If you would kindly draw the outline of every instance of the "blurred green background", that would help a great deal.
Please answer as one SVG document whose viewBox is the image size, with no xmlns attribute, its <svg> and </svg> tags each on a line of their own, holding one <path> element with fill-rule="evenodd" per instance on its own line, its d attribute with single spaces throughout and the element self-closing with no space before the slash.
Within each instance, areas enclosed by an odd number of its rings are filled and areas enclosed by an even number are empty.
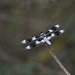
<svg viewBox="0 0 75 75">
<path fill-rule="evenodd" d="M 49 52 L 48 48 L 47 47 L 46 48 L 44 44 L 37 47 L 38 48 L 33 48 L 32 50 L 26 51 L 24 50 L 25 46 L 26 45 L 21 45 L 20 43 L 23 39 L 36 35 L 40 32 L 42 31 L 44 32 L 48 30 L 50 28 L 56 24 L 60 24 L 61 26 L 60 30 L 61 29 L 65 29 L 66 30 L 65 33 L 58 37 L 54 38 L 51 40 L 52 44 L 51 48 L 55 53 L 57 56 L 61 61 L 69 72 L 73 75 L 75 75 L 75 0 L 0 0 L 0 75 L 64 75 L 66 74 L 62 71 Z"/>
</svg>

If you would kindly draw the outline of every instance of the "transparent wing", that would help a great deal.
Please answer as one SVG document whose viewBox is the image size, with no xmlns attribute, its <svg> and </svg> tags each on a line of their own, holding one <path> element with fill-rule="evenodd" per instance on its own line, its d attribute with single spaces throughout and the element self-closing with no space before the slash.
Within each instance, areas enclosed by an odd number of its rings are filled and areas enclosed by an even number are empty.
<svg viewBox="0 0 75 75">
<path fill-rule="evenodd" d="M 46 34 L 47 36 L 47 34 L 52 32 L 59 28 L 60 26 L 61 25 L 57 24 L 44 33 L 42 31 L 39 35 L 26 39 L 27 40 L 23 40 L 22 39 L 21 44 L 24 44 L 29 43 L 38 39 L 39 38 L 41 37 L 39 36 L 43 36 L 41 35 Z"/>
<path fill-rule="evenodd" d="M 49 33 L 51 34 L 46 35 L 46 37 L 42 38 L 40 38 L 32 43 L 25 47 L 25 50 L 29 50 L 39 45 L 40 44 L 45 43 L 45 42 L 49 45 L 51 45 L 51 42 L 49 40 L 54 37 L 62 34 L 63 32 L 64 34 L 64 30 L 60 30 L 53 33 Z"/>
</svg>

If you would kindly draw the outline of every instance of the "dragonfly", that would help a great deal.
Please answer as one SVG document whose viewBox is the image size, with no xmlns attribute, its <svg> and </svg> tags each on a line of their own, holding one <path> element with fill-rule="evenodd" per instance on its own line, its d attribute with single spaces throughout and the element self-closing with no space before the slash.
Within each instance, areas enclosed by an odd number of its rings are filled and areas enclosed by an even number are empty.
<svg viewBox="0 0 75 75">
<path fill-rule="evenodd" d="M 21 41 L 21 44 L 28 44 L 25 48 L 25 50 L 29 50 L 41 44 L 46 43 L 49 45 L 51 45 L 51 42 L 50 41 L 53 37 L 61 35 L 63 32 L 64 34 L 64 29 L 60 30 L 56 30 L 61 26 L 58 24 L 55 25 L 44 33 L 45 32 L 39 32 L 41 33 L 37 35 L 30 38 L 25 39 Z"/>
</svg>

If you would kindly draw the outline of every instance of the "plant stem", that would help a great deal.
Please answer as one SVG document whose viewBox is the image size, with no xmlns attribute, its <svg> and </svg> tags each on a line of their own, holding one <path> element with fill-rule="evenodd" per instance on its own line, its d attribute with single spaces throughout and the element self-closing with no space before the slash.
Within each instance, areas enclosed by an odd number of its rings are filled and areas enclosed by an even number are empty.
<svg viewBox="0 0 75 75">
<path fill-rule="evenodd" d="M 55 54 L 47 43 L 45 44 L 49 49 L 49 50 L 52 56 L 58 64 L 62 70 L 67 74 L 65 75 L 71 75 L 62 64 Z"/>
</svg>

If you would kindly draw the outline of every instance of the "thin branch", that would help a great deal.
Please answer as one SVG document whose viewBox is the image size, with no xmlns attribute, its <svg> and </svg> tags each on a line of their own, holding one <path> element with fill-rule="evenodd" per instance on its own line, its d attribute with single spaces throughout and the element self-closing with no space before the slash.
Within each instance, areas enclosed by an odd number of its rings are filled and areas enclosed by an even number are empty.
<svg viewBox="0 0 75 75">
<path fill-rule="evenodd" d="M 62 70 L 67 74 L 65 75 L 71 75 L 62 64 L 55 54 L 47 43 L 45 44 L 49 49 L 49 50 L 52 56 L 58 64 Z"/>
</svg>

